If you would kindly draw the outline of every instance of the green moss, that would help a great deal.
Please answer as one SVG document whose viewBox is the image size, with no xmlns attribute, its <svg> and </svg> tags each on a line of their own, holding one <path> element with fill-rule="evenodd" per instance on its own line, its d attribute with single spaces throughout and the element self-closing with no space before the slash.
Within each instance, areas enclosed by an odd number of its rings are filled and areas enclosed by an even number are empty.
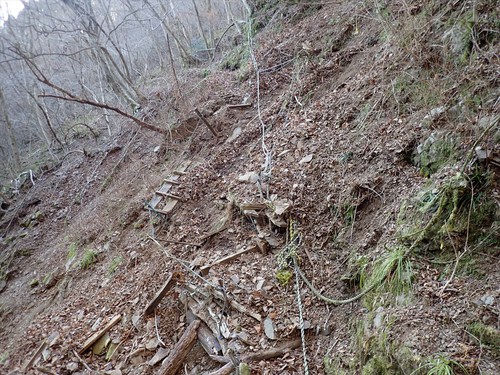
<svg viewBox="0 0 500 375">
<path fill-rule="evenodd" d="M 433 182 L 427 186 L 403 206 L 398 217 L 398 228 L 399 238 L 413 247 L 412 250 L 425 249 L 430 251 L 451 249 L 463 246 L 463 241 L 468 240 L 471 246 L 483 233 L 482 228 L 489 228 L 495 220 L 495 207 L 488 193 L 489 177 L 483 172 L 476 176 L 457 173 L 443 181 L 438 188 Z"/>
<path fill-rule="evenodd" d="M 287 269 L 282 269 L 277 272 L 276 277 L 280 285 L 285 286 L 289 283 L 293 276 L 293 272 L 291 270 Z"/>
<path fill-rule="evenodd" d="M 245 66 L 248 62 L 249 56 L 249 52 L 248 47 L 245 43 L 234 48 L 221 63 L 221 68 L 233 71 L 237 70 Z"/>
<path fill-rule="evenodd" d="M 325 356 L 323 360 L 324 370 L 325 368 L 325 373 L 328 375 L 346 375 L 348 374 L 343 368 L 341 361 L 337 358 L 334 359 L 330 357 L 326 356 Z"/>
<path fill-rule="evenodd" d="M 481 322 L 473 322 L 467 327 L 467 331 L 477 338 L 481 344 L 488 347 L 492 349 L 496 355 L 500 354 L 500 331 L 494 327 L 486 325 Z"/>
<path fill-rule="evenodd" d="M 444 166 L 452 164 L 457 158 L 457 147 L 458 141 L 455 135 L 447 133 L 442 134 L 434 133 L 418 147 L 418 152 L 415 158 L 415 164 L 420 167 L 420 171 L 423 176 L 428 177 L 437 172 Z"/>
</svg>

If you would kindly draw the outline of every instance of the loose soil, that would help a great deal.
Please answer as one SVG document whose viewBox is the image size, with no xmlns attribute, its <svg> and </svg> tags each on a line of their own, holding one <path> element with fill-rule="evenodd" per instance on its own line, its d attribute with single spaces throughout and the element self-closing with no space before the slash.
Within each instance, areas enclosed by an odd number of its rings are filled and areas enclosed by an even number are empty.
<svg viewBox="0 0 500 375">
<path fill-rule="evenodd" d="M 342 300 L 360 292 L 355 266 L 355 259 L 377 260 L 396 239 L 401 204 L 427 187 L 430 180 L 412 160 L 418 146 L 437 130 L 459 134 L 461 162 L 481 133 L 478 121 L 498 111 L 498 105 L 485 96 L 482 109 L 470 118 L 447 112 L 431 122 L 424 120 L 433 108 L 454 105 L 464 78 L 480 81 L 481 93 L 490 95 L 498 79 L 498 44 L 482 45 L 481 53 L 466 68 L 447 71 L 457 84 L 442 88 L 437 98 L 412 98 L 412 92 L 403 94 L 394 84 L 422 70 L 419 80 L 430 76 L 430 66 L 448 69 L 436 51 L 417 51 L 418 43 L 406 48 L 402 40 L 413 25 L 401 23 L 397 42 L 388 27 L 396 27 L 404 15 L 424 12 L 422 3 L 392 4 L 385 8 L 395 19 L 386 25 L 366 1 L 336 2 L 313 6 L 293 6 L 279 10 L 255 39 L 255 58 L 260 71 L 258 84 L 251 59 L 238 71 L 219 70 L 215 64 L 210 67 L 211 74 L 203 80 L 201 68 L 184 71 L 185 108 L 167 140 L 125 121 L 112 137 L 73 141 L 74 152 L 65 158 L 62 164 L 37 176 L 34 186 L 27 182 L 2 219 L 2 264 L 7 264 L 0 304 L 0 373 L 68 373 L 157 374 L 161 365 L 147 365 L 160 346 L 172 349 L 187 326 L 183 299 L 185 284 L 222 286 L 233 299 L 274 323 L 275 339 L 267 337 L 264 325 L 246 314 L 206 301 L 215 316 L 225 319 L 231 335 L 225 342 L 236 353 L 259 352 L 300 336 L 299 315 L 294 278 L 285 286 L 277 282 L 278 254 L 288 241 L 290 220 L 300 235 L 299 267 L 323 294 Z M 466 329 L 474 321 L 499 329 L 499 242 L 472 255 L 473 271 L 451 273 L 425 256 L 412 258 L 414 277 L 411 292 L 395 298 L 380 292 L 378 305 L 362 300 L 339 306 L 328 305 L 316 298 L 304 283 L 299 284 L 306 331 L 305 339 L 309 373 L 399 373 L 392 368 L 370 372 L 365 365 L 379 356 L 373 345 L 384 334 L 387 352 L 407 348 L 414 361 L 441 353 L 471 372 L 499 374 L 498 348 L 481 345 Z M 146 203 L 167 177 L 188 160 L 192 164 L 171 191 L 183 200 L 166 216 L 147 209 Z M 303 350 L 299 347 L 282 357 L 251 363 L 252 374 L 304 374 Z M 76 355 L 88 337 L 119 313 L 123 318 L 109 333 L 118 348 L 111 359 L 90 353 Z M 243 213 L 238 207 L 242 202 L 271 202 L 285 199 L 292 206 L 283 216 L 288 225 L 281 227 Z M 208 373 L 221 367 L 196 344 L 179 373 Z M 198 268 L 245 248 L 255 246 L 255 241 L 268 242 L 268 252 L 251 251 L 228 263 L 212 267 L 204 280 L 194 275 Z M 169 275 L 175 272 L 180 282 L 164 297 L 153 316 L 145 317 L 142 312 Z M 494 201 L 498 223 L 500 195 L 496 164 L 482 165 L 493 176 L 488 191 Z M 22 370 L 42 341 L 56 337 L 29 370 Z M 221 135 L 216 138 L 189 110 L 196 105 Z M 489 133 L 478 145 L 500 151 Z M 82 268 L 81 260 L 91 250 L 97 255 L 94 263 Z M 442 71 L 429 81 L 436 87 L 447 84 Z M 259 175 L 259 183 L 239 181 L 248 171 Z M 157 122 L 169 109 L 169 101 L 157 105 Z M 439 29 L 422 29 L 423 36 L 440 39 Z M 434 175 L 445 177 L 456 172 L 455 164 Z M 246 97 L 253 103 L 250 107 L 228 108 L 228 104 L 241 104 Z M 431 11 L 454 11 L 444 2 Z M 481 2 L 485 16 L 493 11 Z M 405 90 L 418 90 L 413 81 Z M 194 246 L 167 241 L 201 244 Z"/>
</svg>

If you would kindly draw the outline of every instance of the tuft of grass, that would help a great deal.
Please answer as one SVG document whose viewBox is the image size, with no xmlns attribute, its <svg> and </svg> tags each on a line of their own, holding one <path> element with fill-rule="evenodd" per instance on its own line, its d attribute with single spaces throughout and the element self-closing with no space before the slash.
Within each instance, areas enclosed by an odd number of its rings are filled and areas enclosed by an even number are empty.
<svg viewBox="0 0 500 375">
<path fill-rule="evenodd" d="M 4 364 L 7 360 L 9 357 L 9 353 L 7 352 L 4 352 L 0 353 L 0 364 Z"/>
<path fill-rule="evenodd" d="M 469 374 L 465 367 L 456 361 L 449 358 L 443 354 L 439 354 L 435 356 L 427 359 L 427 361 L 413 372 L 412 375 L 423 369 L 427 369 L 426 375 L 455 375 L 455 368 L 459 369 L 465 374 Z"/>
<path fill-rule="evenodd" d="M 118 269 L 120 265 L 123 261 L 123 257 L 120 255 L 114 258 L 113 258 L 108 268 L 108 275 L 110 276 L 114 274 Z"/>
<path fill-rule="evenodd" d="M 80 268 L 82 269 L 86 269 L 93 265 L 97 260 L 97 254 L 94 250 L 89 249 L 87 250 L 86 250 L 80 262 Z"/>
<path fill-rule="evenodd" d="M 72 242 L 69 246 L 67 255 L 66 260 L 67 258 L 67 262 L 70 262 L 76 258 L 77 254 L 77 247 L 78 247 L 77 243 Z"/>
<path fill-rule="evenodd" d="M 384 289 L 397 295 L 409 290 L 412 284 L 413 273 L 411 261 L 408 257 L 408 249 L 403 246 L 398 246 L 388 251 L 385 255 L 377 260 L 373 266 L 370 275 L 361 279 L 366 281 L 365 282 L 367 286 L 375 286 L 376 290 Z"/>
<path fill-rule="evenodd" d="M 347 372 L 342 369 L 342 365 L 339 359 L 336 358 L 334 359 L 326 355 L 323 359 L 323 363 L 326 375 L 347 375 Z"/>
</svg>

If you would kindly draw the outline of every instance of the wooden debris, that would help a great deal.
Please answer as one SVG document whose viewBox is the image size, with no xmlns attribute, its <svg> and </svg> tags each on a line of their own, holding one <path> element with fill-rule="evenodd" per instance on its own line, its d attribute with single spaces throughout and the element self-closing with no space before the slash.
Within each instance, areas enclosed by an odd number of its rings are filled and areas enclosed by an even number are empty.
<svg viewBox="0 0 500 375">
<path fill-rule="evenodd" d="M 238 204 L 238 206 L 242 211 L 253 210 L 259 211 L 268 208 L 268 207 L 265 203 L 249 202 L 245 202 Z"/>
<path fill-rule="evenodd" d="M 82 348 L 79 352 L 79 354 L 83 354 L 85 352 L 106 333 L 116 324 L 120 321 L 122 317 L 121 314 L 120 314 L 111 319 L 105 327 L 91 336 L 85 343 Z"/>
<path fill-rule="evenodd" d="M 201 244 L 197 244 L 188 242 L 172 240 L 164 239 L 163 239 L 160 241 L 172 244 L 176 244 L 185 245 L 196 247 L 200 247 L 202 246 Z"/>
<path fill-rule="evenodd" d="M 173 179 L 165 179 L 162 181 L 166 184 L 177 185 L 175 186 L 180 185 L 180 182 L 172 178 Z"/>
<path fill-rule="evenodd" d="M 180 184 L 181 183 L 177 181 L 179 177 L 186 174 L 185 172 L 192 162 L 188 160 L 182 164 L 177 170 L 172 171 L 170 176 L 166 178 L 161 186 L 157 191 L 157 194 L 153 197 L 149 203 L 149 207 L 158 212 L 163 213 L 162 211 L 166 211 L 166 214 L 174 208 L 177 201 L 174 200 L 175 204 L 171 207 L 164 207 L 159 210 L 155 209 L 164 197 L 161 193 L 168 193 L 172 186 Z M 166 203 L 168 204 L 170 201 Z"/>
<path fill-rule="evenodd" d="M 205 323 L 214 335 L 218 335 L 219 329 L 216 323 L 212 317 L 208 312 L 205 305 L 201 302 L 196 301 L 193 297 L 187 297 L 184 295 L 180 295 L 181 302 L 186 303 L 188 307 L 198 319 Z"/>
<path fill-rule="evenodd" d="M 200 324 L 200 320 L 194 320 L 188 327 L 176 345 L 172 350 L 169 356 L 165 360 L 158 373 L 160 375 L 168 375 L 175 374 L 179 369 L 182 365 L 184 359 L 191 349 L 195 343 L 197 335 L 197 331 Z"/>
<path fill-rule="evenodd" d="M 196 114 L 209 129 L 213 134 L 214 136 L 218 137 L 219 135 L 212 126 L 203 116 L 197 108 L 195 108 L 194 111 Z"/>
<path fill-rule="evenodd" d="M 146 308 L 144 312 L 144 315 L 148 315 L 154 312 L 155 309 L 160 302 L 169 290 L 176 284 L 176 280 L 171 277 L 174 275 L 170 274 L 167 279 L 167 280 L 162 287 L 156 294 L 154 298 L 151 301 Z"/>
<path fill-rule="evenodd" d="M 243 249 L 232 254 L 226 256 L 208 265 L 201 267 L 199 272 L 202 276 L 206 276 L 211 268 L 215 266 L 227 263 L 235 259 L 240 257 L 242 255 L 248 253 L 257 249 L 259 247 L 255 246 L 250 246 L 250 247 Z"/>
<path fill-rule="evenodd" d="M 158 190 L 159 191 L 155 191 L 155 193 L 167 198 L 171 198 L 182 202 L 184 200 L 181 197 L 176 195 Z"/>
<path fill-rule="evenodd" d="M 240 104 L 228 105 L 227 108 L 230 109 L 241 109 L 250 107 L 254 104 L 251 102 L 249 103 Z"/>
<path fill-rule="evenodd" d="M 228 302 L 231 307 L 238 311 L 251 317 L 259 322 L 262 322 L 262 316 L 259 314 L 251 311 L 231 298 L 227 298 L 223 293 L 217 290 L 210 289 L 210 293 L 216 298 L 225 302 Z M 207 294 L 194 287 L 189 285 L 185 285 L 186 289 L 191 292 L 197 292 L 202 294 L 208 297 Z"/>
<path fill-rule="evenodd" d="M 257 247 L 263 255 L 266 255 L 268 252 L 268 243 L 262 239 L 256 236 L 252 238 Z"/>
<path fill-rule="evenodd" d="M 37 359 L 48 346 L 47 340 L 43 340 L 43 341 L 38 348 L 34 354 L 29 361 L 25 364 L 23 368 L 23 372 L 26 372 L 34 363 Z"/>
<path fill-rule="evenodd" d="M 172 174 L 176 176 L 183 176 L 187 174 L 188 173 L 183 170 L 175 170 L 171 172 L 173 173 Z"/>
<path fill-rule="evenodd" d="M 160 348 L 153 357 L 153 358 L 150 359 L 148 363 L 149 366 L 154 366 L 165 358 L 167 357 L 170 352 L 170 349 L 164 348 Z"/>
<path fill-rule="evenodd" d="M 297 348 L 301 346 L 301 339 L 296 339 L 288 342 L 278 347 L 264 351 L 256 353 L 244 354 L 240 356 L 240 362 L 254 362 L 283 356 L 290 351 Z M 218 370 L 210 373 L 210 375 L 226 375 L 231 374 L 234 368 L 234 364 L 230 358 L 225 356 L 223 357 L 217 356 L 217 361 L 220 362 L 224 359 L 227 363 Z"/>
<path fill-rule="evenodd" d="M 222 351 L 221 346 L 219 342 L 210 329 L 202 320 L 198 329 L 198 335 L 197 333 L 198 340 L 205 351 L 209 355 L 213 355 L 220 354 Z M 198 318 L 189 308 L 186 312 L 186 319 L 189 324 L 196 320 Z"/>
</svg>

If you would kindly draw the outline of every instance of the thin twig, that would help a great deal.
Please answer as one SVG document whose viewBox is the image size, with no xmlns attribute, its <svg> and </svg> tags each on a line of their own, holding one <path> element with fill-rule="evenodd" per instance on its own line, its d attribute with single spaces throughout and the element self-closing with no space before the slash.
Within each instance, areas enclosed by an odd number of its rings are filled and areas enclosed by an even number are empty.
<svg viewBox="0 0 500 375">
<path fill-rule="evenodd" d="M 156 312 L 156 308 L 155 311 L 155 329 L 158 342 L 164 347 L 166 347 L 165 343 L 162 340 L 159 334 L 157 318 Z"/>
</svg>

